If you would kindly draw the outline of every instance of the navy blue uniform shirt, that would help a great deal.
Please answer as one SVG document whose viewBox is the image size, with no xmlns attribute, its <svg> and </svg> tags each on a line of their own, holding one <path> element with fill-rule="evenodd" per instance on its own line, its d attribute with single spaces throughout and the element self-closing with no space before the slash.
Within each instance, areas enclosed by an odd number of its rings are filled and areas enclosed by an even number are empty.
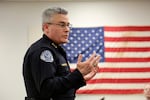
<svg viewBox="0 0 150 100">
<path fill-rule="evenodd" d="M 43 37 L 39 40 L 37 41 L 33 44 L 31 46 L 27 51 L 24 58 L 23 67 L 23 75 L 26 89 L 27 95 L 27 97 L 35 98 L 37 100 L 74 100 L 76 90 L 85 85 L 86 84 L 81 73 L 76 68 L 72 73 L 70 70 L 69 64 L 68 64 L 66 56 L 66 53 L 61 46 L 57 45 L 45 35 L 43 35 Z"/>
</svg>

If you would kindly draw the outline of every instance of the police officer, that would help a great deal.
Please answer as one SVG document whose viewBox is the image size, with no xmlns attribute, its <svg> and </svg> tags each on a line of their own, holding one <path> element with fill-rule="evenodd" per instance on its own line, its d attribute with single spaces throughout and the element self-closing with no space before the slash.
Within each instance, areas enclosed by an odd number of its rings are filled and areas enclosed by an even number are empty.
<svg viewBox="0 0 150 100">
<path fill-rule="evenodd" d="M 100 56 L 95 53 L 92 54 L 87 60 L 82 62 L 82 55 L 80 54 L 78 58 L 77 64 L 77 68 L 72 72 L 71 73 L 69 65 L 66 57 L 66 53 L 61 46 L 61 44 L 66 43 L 68 42 L 68 38 L 70 29 L 70 24 L 68 20 L 69 20 L 67 15 L 68 13 L 66 10 L 58 7 L 53 7 L 55 8 L 51 8 L 44 10 L 42 18 L 43 18 L 42 25 L 43 33 L 44 33 L 42 38 L 37 41 L 30 46 L 25 55 L 23 65 L 23 74 L 27 95 L 26 100 L 74 100 L 75 98 L 75 94 L 76 90 L 85 85 L 86 85 L 86 81 L 92 79 L 90 78 L 94 77 L 98 70 L 98 63 L 100 59 Z"/>
</svg>

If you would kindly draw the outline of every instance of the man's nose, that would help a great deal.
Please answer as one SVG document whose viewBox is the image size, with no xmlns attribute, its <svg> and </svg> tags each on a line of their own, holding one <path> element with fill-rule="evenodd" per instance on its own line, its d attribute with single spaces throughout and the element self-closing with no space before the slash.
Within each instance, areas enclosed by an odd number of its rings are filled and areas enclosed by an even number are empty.
<svg viewBox="0 0 150 100">
<path fill-rule="evenodd" d="M 66 32 L 70 32 L 70 27 L 68 26 L 66 26 L 65 29 Z"/>
</svg>

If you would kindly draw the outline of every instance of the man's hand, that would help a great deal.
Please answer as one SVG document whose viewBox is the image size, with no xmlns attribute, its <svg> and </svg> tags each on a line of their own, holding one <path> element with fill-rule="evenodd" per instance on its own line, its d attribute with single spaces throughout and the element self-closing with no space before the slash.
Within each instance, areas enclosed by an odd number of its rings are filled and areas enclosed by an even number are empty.
<svg viewBox="0 0 150 100">
<path fill-rule="evenodd" d="M 84 76 L 86 77 L 86 80 L 91 79 L 94 75 L 95 77 L 95 75 L 97 71 L 97 67 L 99 66 L 97 66 L 100 59 L 100 55 L 96 55 L 95 51 L 86 61 L 82 62 L 81 63 L 82 59 L 82 55 L 80 54 L 78 58 L 77 65 L 77 69 L 80 71 L 84 78 Z M 86 75 L 88 76 L 86 76 L 84 75 Z"/>
<path fill-rule="evenodd" d="M 93 78 L 99 70 L 99 69 L 98 65 L 97 67 L 94 67 L 92 71 L 86 75 L 84 76 L 84 80 L 87 81 Z"/>
</svg>

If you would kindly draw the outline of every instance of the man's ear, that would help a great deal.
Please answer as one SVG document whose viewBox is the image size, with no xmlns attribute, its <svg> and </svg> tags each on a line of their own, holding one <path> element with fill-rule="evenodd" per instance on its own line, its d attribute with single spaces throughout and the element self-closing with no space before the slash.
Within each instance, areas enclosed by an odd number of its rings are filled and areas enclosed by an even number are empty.
<svg viewBox="0 0 150 100">
<path fill-rule="evenodd" d="M 42 26 L 42 30 L 45 31 L 49 30 L 48 29 L 48 24 L 43 24 Z"/>
</svg>

